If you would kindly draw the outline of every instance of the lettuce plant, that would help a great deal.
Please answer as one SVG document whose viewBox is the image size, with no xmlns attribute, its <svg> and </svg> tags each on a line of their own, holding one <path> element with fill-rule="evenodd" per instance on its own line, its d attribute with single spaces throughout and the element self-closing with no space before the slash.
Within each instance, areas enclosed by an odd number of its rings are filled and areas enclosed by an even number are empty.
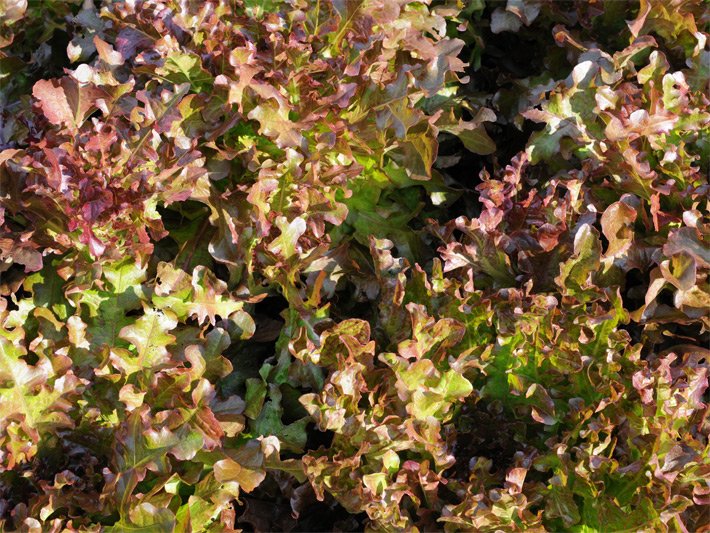
<svg viewBox="0 0 710 533">
<path fill-rule="evenodd" d="M 627 2 L 336 0 L 162 0 L 55 2 L 0 1 L 0 529 L 26 531 L 235 531 L 347 530 L 392 531 L 702 531 L 709 527 L 710 483 L 708 404 L 710 268 L 708 11 L 702 1 L 646 0 Z"/>
</svg>

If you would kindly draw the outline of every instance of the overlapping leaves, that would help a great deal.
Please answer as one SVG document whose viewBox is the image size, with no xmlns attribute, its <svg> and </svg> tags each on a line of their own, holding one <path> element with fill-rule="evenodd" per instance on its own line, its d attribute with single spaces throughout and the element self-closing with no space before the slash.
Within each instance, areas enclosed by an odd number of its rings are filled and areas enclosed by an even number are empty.
<svg viewBox="0 0 710 533">
<path fill-rule="evenodd" d="M 49 2 L 45 11 L 26 1 L 0 1 L 0 522 L 7 529 L 193 531 L 309 529 L 572 531 L 701 530 L 707 527 L 710 474 L 707 412 L 710 207 L 708 203 L 708 14 L 701 2 L 556 2 L 268 1 Z M 279 513 L 259 513 L 268 504 Z"/>
</svg>

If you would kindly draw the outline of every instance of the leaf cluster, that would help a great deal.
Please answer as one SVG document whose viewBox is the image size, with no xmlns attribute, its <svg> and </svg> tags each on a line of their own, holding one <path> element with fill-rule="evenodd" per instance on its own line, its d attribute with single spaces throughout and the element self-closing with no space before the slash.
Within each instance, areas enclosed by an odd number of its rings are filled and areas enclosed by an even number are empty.
<svg viewBox="0 0 710 533">
<path fill-rule="evenodd" d="M 710 424 L 708 420 L 710 221 L 710 87 L 709 14 L 703 1 L 647 0 L 633 2 L 331 0 L 163 0 L 55 2 L 0 1 L 0 529 L 35 531 L 231 531 L 235 530 L 510 531 L 700 531 L 710 527 Z"/>
</svg>

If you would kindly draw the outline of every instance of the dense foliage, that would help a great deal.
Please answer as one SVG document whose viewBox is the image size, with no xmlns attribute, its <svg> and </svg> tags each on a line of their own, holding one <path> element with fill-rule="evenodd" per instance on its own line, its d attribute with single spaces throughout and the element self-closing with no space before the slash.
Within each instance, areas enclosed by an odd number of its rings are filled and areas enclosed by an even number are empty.
<svg viewBox="0 0 710 533">
<path fill-rule="evenodd" d="M 710 428 L 708 387 L 710 308 L 710 42 L 710 11 L 704 0 L 506 0 L 128 0 L 123 2 L 0 0 L 0 529 L 28 531 L 356 531 L 707 531 L 710 526 Z"/>
</svg>

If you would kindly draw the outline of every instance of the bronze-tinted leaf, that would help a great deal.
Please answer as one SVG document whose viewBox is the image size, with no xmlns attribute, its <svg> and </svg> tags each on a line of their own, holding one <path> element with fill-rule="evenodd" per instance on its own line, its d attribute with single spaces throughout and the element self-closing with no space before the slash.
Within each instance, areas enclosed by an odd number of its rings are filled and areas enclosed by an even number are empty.
<svg viewBox="0 0 710 533">
<path fill-rule="evenodd" d="M 65 126 L 71 129 L 79 128 L 91 111 L 96 108 L 96 100 L 105 96 L 103 91 L 91 84 L 81 84 L 69 76 L 58 79 L 48 80 L 40 80 L 33 86 L 33 95 L 38 101 L 43 113 L 52 124 Z"/>
</svg>

